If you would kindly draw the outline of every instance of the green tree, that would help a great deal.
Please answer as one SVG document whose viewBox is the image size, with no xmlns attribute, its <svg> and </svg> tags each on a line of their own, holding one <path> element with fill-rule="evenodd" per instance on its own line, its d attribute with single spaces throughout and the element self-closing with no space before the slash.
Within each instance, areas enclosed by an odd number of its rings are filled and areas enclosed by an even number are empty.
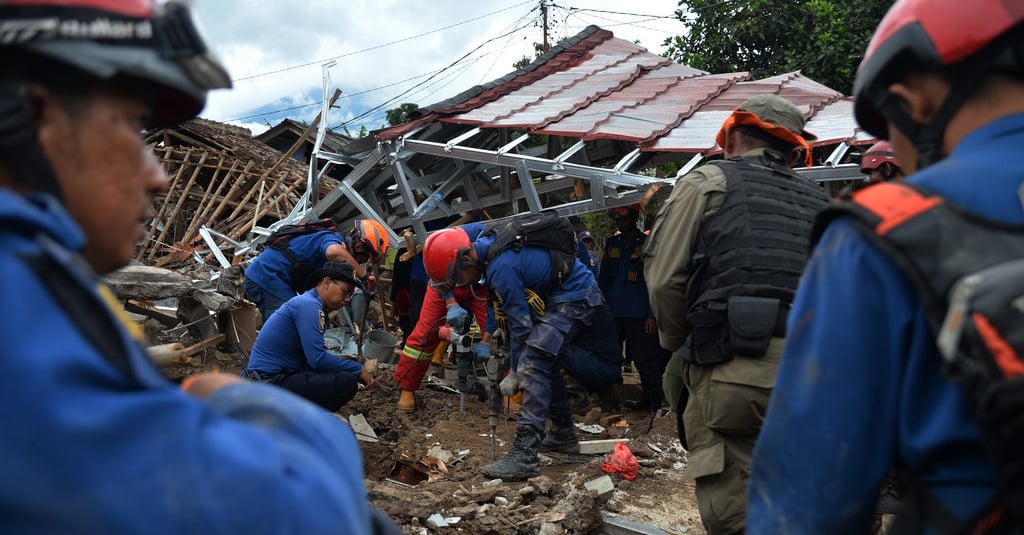
<svg viewBox="0 0 1024 535">
<path fill-rule="evenodd" d="M 543 44 L 541 43 L 533 42 L 534 52 L 534 57 L 532 58 L 525 56 L 521 57 L 520 59 L 513 63 L 513 68 L 518 70 L 524 68 L 534 61 L 535 59 L 539 57 L 544 53 Z"/>
<path fill-rule="evenodd" d="M 369 134 L 365 125 L 361 126 L 357 134 L 353 135 L 346 125 L 342 125 L 342 130 L 345 135 L 350 138 L 363 138 Z"/>
<path fill-rule="evenodd" d="M 891 4 L 891 0 L 864 0 L 853 2 L 849 0 L 680 0 L 676 15 L 688 28 L 688 34 L 665 39 L 666 55 L 684 64 L 716 73 L 749 71 L 755 79 L 799 70 L 809 77 L 846 94 L 850 94 L 856 71 L 873 31 Z"/>
<path fill-rule="evenodd" d="M 411 114 L 419 109 L 418 105 L 414 103 L 403 103 L 397 108 L 390 109 L 386 111 L 386 118 L 389 125 L 394 125 L 401 124 L 408 121 Z"/>
</svg>

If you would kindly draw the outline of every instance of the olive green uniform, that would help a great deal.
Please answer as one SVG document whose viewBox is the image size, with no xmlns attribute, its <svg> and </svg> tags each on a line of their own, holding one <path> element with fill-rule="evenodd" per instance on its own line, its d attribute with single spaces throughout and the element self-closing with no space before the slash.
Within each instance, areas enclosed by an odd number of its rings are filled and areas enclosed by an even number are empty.
<svg viewBox="0 0 1024 535">
<path fill-rule="evenodd" d="M 659 213 L 646 245 L 644 274 L 648 284 L 651 305 L 658 323 L 660 345 L 674 352 L 662 380 L 665 394 L 675 412 L 683 388 L 688 389 L 690 396 L 682 416 L 689 453 L 685 476 L 697 480 L 696 491 L 702 521 L 710 534 L 743 532 L 745 519 L 747 481 L 754 444 L 763 421 L 782 350 L 784 338 L 773 338 L 765 355 L 758 358 L 736 358 L 717 365 L 697 365 L 684 362 L 684 342 L 692 331 L 687 319 L 687 284 L 690 278 L 688 268 L 701 224 L 721 207 L 726 193 L 725 173 L 715 165 L 705 165 L 680 178 Z M 764 149 L 747 152 L 743 157 L 761 157 Z"/>
</svg>

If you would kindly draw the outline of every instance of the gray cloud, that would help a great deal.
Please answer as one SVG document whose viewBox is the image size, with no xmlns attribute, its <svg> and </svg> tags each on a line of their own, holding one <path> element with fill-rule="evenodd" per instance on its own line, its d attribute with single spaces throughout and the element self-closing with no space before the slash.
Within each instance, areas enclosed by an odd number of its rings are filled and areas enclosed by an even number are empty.
<svg viewBox="0 0 1024 535">
<path fill-rule="evenodd" d="M 197 0 L 195 4 L 212 45 L 237 81 L 233 90 L 213 93 L 203 116 L 220 121 L 250 115 L 252 110 L 274 103 L 283 108 L 319 100 L 322 75 L 319 60 L 341 56 L 330 72 L 333 84 L 347 95 L 370 91 L 346 103 L 383 103 L 426 79 L 426 75 L 399 84 L 403 80 L 440 71 L 488 40 L 494 39 L 457 65 L 399 101 L 427 105 L 510 72 L 514 61 L 532 53 L 532 43 L 542 40 L 536 1 L 504 0 L 499 3 L 462 0 L 308 0 L 296 2 L 279 0 Z M 658 53 L 664 38 L 684 31 L 679 20 L 664 19 L 639 21 L 639 17 L 579 10 L 567 17 L 564 9 L 551 10 L 550 30 L 560 38 L 573 35 L 589 24 L 596 24 Z M 558 5 L 582 9 L 670 16 L 677 6 L 677 0 L 651 0 L 629 3 L 613 0 L 579 0 Z M 331 125 L 362 111 L 362 109 L 332 110 Z M 296 112 L 294 116 L 313 117 L 317 106 Z M 263 120 L 245 120 L 246 125 L 261 131 Z M 511 36 L 493 39 L 518 27 L 525 27 Z M 483 18 L 440 31 L 433 31 L 479 17 Z M 278 70 L 283 72 L 247 79 L 240 79 Z M 481 17 L 498 9 L 504 12 Z"/>
</svg>

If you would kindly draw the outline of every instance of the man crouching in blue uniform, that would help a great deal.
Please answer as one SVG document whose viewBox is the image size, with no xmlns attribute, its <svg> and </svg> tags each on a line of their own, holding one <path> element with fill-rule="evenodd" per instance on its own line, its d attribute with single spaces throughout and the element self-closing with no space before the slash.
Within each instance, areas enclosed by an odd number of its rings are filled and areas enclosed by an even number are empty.
<svg viewBox="0 0 1024 535">
<path fill-rule="evenodd" d="M 255 341 L 244 376 L 259 381 L 275 384 L 309 400 L 330 411 L 336 411 L 355 396 L 359 381 L 369 386 L 375 382 L 371 374 L 356 361 L 339 357 L 327 351 L 324 336 L 328 313 L 339 309 L 350 301 L 357 285 L 352 266 L 342 262 L 327 262 L 317 275 L 319 281 L 314 288 L 292 298 L 268 318 Z"/>
<path fill-rule="evenodd" d="M 579 447 L 561 367 L 560 359 L 578 333 L 591 323 L 596 314 L 611 316 L 591 272 L 573 257 L 571 267 L 559 286 L 553 284 L 551 254 L 548 249 L 528 246 L 501 251 L 485 265 L 484 261 L 494 241 L 494 234 L 484 232 L 473 243 L 462 229 L 447 229 L 429 239 L 424 248 L 424 262 L 432 281 L 442 284 L 462 284 L 479 280 L 485 273 L 487 285 L 494 291 L 508 320 L 512 369 L 501 385 L 501 393 L 510 396 L 520 389 L 524 393 L 514 445 L 505 457 L 482 468 L 482 473 L 488 477 L 514 481 L 536 476 L 540 473 L 538 451 L 577 452 Z M 545 300 L 545 314 L 534 319 L 527 297 L 528 290 Z M 604 347 L 614 347 L 615 332 L 602 333 L 609 337 Z M 549 417 L 552 422 L 550 432 L 544 433 Z"/>
</svg>

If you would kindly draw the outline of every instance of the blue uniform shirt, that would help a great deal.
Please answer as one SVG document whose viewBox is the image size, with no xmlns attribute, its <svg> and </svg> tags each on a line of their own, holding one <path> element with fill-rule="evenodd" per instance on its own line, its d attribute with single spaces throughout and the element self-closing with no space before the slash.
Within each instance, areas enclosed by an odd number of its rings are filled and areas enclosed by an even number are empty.
<svg viewBox="0 0 1024 535">
<path fill-rule="evenodd" d="M 586 246 L 582 240 L 577 240 L 577 247 L 576 258 L 586 267 L 590 270 L 595 277 L 597 277 L 599 272 L 599 262 L 596 255 L 593 254 Z"/>
<path fill-rule="evenodd" d="M 250 354 L 247 371 L 256 371 L 263 377 L 283 373 L 295 373 L 307 366 L 314 371 L 329 372 L 335 371 L 351 373 L 357 375 L 361 372 L 361 365 L 356 361 L 339 357 L 327 351 L 324 339 L 326 316 L 322 301 L 314 288 L 289 300 L 270 317 L 261 329 Z"/>
<path fill-rule="evenodd" d="M 509 249 L 497 255 L 486 268 L 486 281 L 500 298 L 502 309 L 508 318 L 510 348 L 512 355 L 520 355 L 533 323 L 529 305 L 526 300 L 525 290 L 530 289 L 550 303 L 581 301 L 597 306 L 601 304 L 601 296 L 592 273 L 577 260 L 567 280 L 559 287 L 549 292 L 551 273 L 551 259 L 549 250 L 527 246 L 518 251 Z M 486 236 L 475 240 L 474 245 L 478 258 L 484 258 L 493 241 L 493 236 Z"/>
<path fill-rule="evenodd" d="M 282 252 L 268 248 L 256 257 L 245 271 L 246 278 L 270 293 L 286 301 L 297 294 L 297 290 L 292 283 L 289 273 L 291 264 Z M 287 246 L 298 261 L 308 263 L 315 269 L 321 269 L 326 262 L 326 249 L 333 244 L 341 244 L 347 247 L 348 238 L 340 236 L 336 231 L 324 230 L 308 234 L 292 237 Z"/>
<path fill-rule="evenodd" d="M 789 318 L 789 335 L 765 423 L 755 450 L 749 489 L 748 533 L 863 533 L 871 519 L 882 480 L 893 463 L 905 465 L 922 478 L 932 492 L 957 516 L 965 520 L 990 498 L 996 487 L 996 474 L 984 451 L 979 431 L 960 389 L 941 374 L 941 360 L 928 325 L 923 304 L 907 278 L 846 219 L 830 224 L 808 263 Z M 986 217 L 1013 224 L 1024 223 L 1018 192 L 1024 182 L 1024 168 L 1012 157 L 1024 143 L 1024 115 L 1016 115 L 993 122 L 965 137 L 949 157 L 907 179 L 937 191 L 955 204 Z"/>
<path fill-rule="evenodd" d="M 627 238 L 620 234 L 613 235 L 606 240 L 605 249 L 597 279 L 599 286 L 603 292 L 614 317 L 619 318 L 654 318 L 649 301 L 647 288 L 644 276 L 642 252 L 646 235 L 637 230 L 633 235 Z"/>
<path fill-rule="evenodd" d="M 410 261 L 410 273 L 409 278 L 412 280 L 425 282 L 429 281 L 429 276 L 427 275 L 423 261 L 423 257 L 422 253 L 414 255 Z"/>
<path fill-rule="evenodd" d="M 6 373 L 0 374 L 0 418 L 8 430 L 0 442 L 0 458 L 5 460 L 4 478 L 0 481 L 0 533 L 62 533 L 83 532 L 169 534 L 192 533 L 329 533 L 343 527 L 354 534 L 371 532 L 360 450 L 352 431 L 331 414 L 279 388 L 247 381 L 222 388 L 202 401 L 167 381 L 151 364 L 142 348 L 118 323 L 116 311 L 95 304 L 92 319 L 114 326 L 104 344 L 118 349 L 129 370 L 117 369 L 79 327 L 80 322 L 27 265 L 26 258 L 46 258 L 60 268 L 63 278 L 82 290 L 77 302 L 103 303 L 99 282 L 70 252 L 81 248 L 85 238 L 74 221 L 48 195 L 26 199 L 0 187 L 0 305 L 8 311 L 0 325 Z"/>
</svg>

